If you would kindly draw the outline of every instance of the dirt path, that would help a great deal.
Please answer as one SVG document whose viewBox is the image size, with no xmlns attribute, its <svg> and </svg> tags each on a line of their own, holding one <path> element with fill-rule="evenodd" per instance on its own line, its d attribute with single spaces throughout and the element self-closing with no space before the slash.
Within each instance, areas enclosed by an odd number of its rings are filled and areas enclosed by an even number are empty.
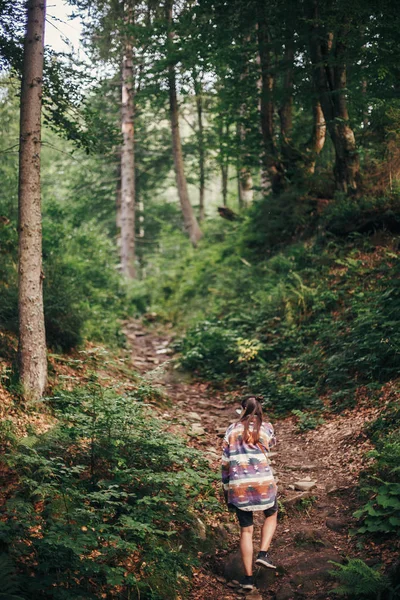
<svg viewBox="0 0 400 600">
<path fill-rule="evenodd" d="M 328 573 L 333 567 L 330 561 L 342 561 L 344 557 L 357 554 L 348 531 L 355 525 L 352 521 L 356 495 L 356 481 L 368 443 L 361 430 L 366 420 L 374 417 L 376 410 L 348 413 L 332 418 L 315 430 L 299 435 L 293 417 L 275 423 L 278 444 L 276 453 L 272 453 L 271 460 L 277 478 L 282 511 L 277 532 L 270 554 L 278 566 L 277 572 L 258 569 L 255 573 L 258 591 L 247 595 L 248 600 L 270 599 L 287 600 L 302 598 L 331 598 L 330 591 L 334 584 Z M 151 332 L 135 321 L 127 324 L 126 335 L 132 347 L 132 361 L 136 369 L 154 384 L 164 390 L 172 401 L 172 406 L 162 413 L 163 418 L 171 423 L 171 429 L 187 436 L 188 444 L 203 450 L 215 472 L 219 472 L 222 436 L 227 426 L 237 418 L 238 403 L 232 393 L 215 392 L 208 384 L 191 381 L 190 377 L 177 371 L 171 361 L 170 336 Z M 190 600 L 231 600 L 244 597 L 234 582 L 242 576 L 240 556 L 237 549 L 239 529 L 233 516 L 226 511 L 212 527 L 212 533 L 218 541 L 216 554 L 202 556 L 202 566 L 194 575 Z M 260 519 L 257 515 L 255 532 L 256 548 L 259 534 Z"/>
</svg>

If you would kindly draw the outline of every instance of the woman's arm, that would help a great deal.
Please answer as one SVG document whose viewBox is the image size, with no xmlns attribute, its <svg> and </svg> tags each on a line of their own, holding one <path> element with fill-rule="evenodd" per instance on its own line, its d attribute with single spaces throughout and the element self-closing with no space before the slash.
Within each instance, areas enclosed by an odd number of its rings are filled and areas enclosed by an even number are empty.
<svg viewBox="0 0 400 600">
<path fill-rule="evenodd" d="M 224 496 L 226 503 L 228 498 L 229 480 L 229 472 L 230 460 L 229 445 L 228 441 L 224 438 L 223 447 L 221 465 L 221 476 Z"/>
<path fill-rule="evenodd" d="M 277 443 L 275 434 L 274 429 L 271 423 L 263 423 L 260 429 L 260 442 L 269 452 Z"/>
</svg>

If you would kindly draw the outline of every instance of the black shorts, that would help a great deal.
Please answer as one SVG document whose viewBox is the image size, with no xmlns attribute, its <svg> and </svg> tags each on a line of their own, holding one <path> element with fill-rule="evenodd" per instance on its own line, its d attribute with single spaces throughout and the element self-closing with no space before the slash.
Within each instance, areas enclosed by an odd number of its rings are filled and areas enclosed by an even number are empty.
<svg viewBox="0 0 400 600">
<path fill-rule="evenodd" d="M 235 506 L 235 511 L 238 518 L 240 527 L 249 527 L 253 525 L 253 511 L 246 511 L 242 510 Z M 278 503 L 276 498 L 273 506 L 263 511 L 264 516 L 267 518 L 275 514 L 278 510 Z"/>
</svg>

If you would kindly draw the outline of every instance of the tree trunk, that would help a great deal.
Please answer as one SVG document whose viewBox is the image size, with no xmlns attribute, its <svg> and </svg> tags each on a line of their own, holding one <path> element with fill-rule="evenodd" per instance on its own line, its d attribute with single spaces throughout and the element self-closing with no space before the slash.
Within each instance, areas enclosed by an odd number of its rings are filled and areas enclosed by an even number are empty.
<svg viewBox="0 0 400 600">
<path fill-rule="evenodd" d="M 313 174 L 315 171 L 316 160 L 324 145 L 326 137 L 326 124 L 323 112 L 319 101 L 316 98 L 313 103 L 313 127 L 311 137 L 309 141 L 305 146 L 304 149 L 306 156 L 303 167 L 306 173 Z"/>
<path fill-rule="evenodd" d="M 229 135 L 229 124 L 226 124 L 226 131 L 224 128 L 224 120 L 221 114 L 218 123 L 219 149 L 220 164 L 221 174 L 221 187 L 223 203 L 223 206 L 227 206 L 228 182 L 229 163 L 225 147 L 226 146 L 225 142 Z"/>
<path fill-rule="evenodd" d="M 253 180 L 251 171 L 248 165 L 249 161 L 249 154 L 246 148 L 246 141 L 248 130 L 246 126 L 246 100 L 240 104 L 240 119 L 237 128 L 237 132 L 239 144 L 239 192 L 240 204 L 243 208 L 249 206 L 253 201 Z M 245 82 L 245 87 L 242 83 L 241 89 L 248 88 L 249 70 L 249 64 L 246 50 L 244 50 L 243 70 L 240 75 L 240 80 Z M 244 39 L 243 43 L 248 45 L 252 36 L 248 35 Z"/>
<path fill-rule="evenodd" d="M 248 207 L 253 201 L 253 179 L 249 167 L 244 164 L 247 158 L 246 153 L 242 149 L 245 143 L 246 137 L 246 132 L 243 123 L 238 123 L 237 130 L 240 151 L 239 156 L 238 175 L 239 205 L 242 207 Z M 242 106 L 241 113 L 244 109 Z"/>
<path fill-rule="evenodd" d="M 344 192 L 356 192 L 358 185 L 360 166 L 354 133 L 349 124 L 346 94 L 346 86 L 345 41 L 349 34 L 349 20 L 345 17 L 335 36 L 322 30 L 319 9 L 318 0 L 310 0 L 309 8 L 310 28 L 310 51 L 313 68 L 314 80 L 325 119 L 327 128 L 335 148 L 335 162 L 334 175 L 337 189 Z"/>
<path fill-rule="evenodd" d="M 19 367 L 24 396 L 30 399 L 36 399 L 42 397 L 47 381 L 47 365 L 42 283 L 44 278 L 42 270 L 42 233 L 41 210 L 40 161 L 41 141 L 41 118 L 45 16 L 46 6 L 45 0 L 29 0 L 27 7 L 27 29 L 25 38 L 21 92 L 19 164 L 19 261 L 18 265 L 19 285 Z"/>
<path fill-rule="evenodd" d="M 274 108 L 273 100 L 274 78 L 271 61 L 271 44 L 267 16 L 268 7 L 263 0 L 258 0 L 257 5 L 257 29 L 258 47 L 260 71 L 260 116 L 262 139 L 262 153 L 263 171 L 267 173 L 271 184 L 272 192 L 279 193 L 282 189 L 284 184 L 283 179 L 284 175 L 282 166 L 278 158 L 274 138 L 274 126 L 273 122 Z"/>
<path fill-rule="evenodd" d="M 294 29 L 286 33 L 287 40 L 285 45 L 284 66 L 283 96 L 281 105 L 278 112 L 280 119 L 282 146 L 282 150 L 285 155 L 287 147 L 289 149 L 292 144 L 291 135 L 292 137 L 293 115 L 293 82 L 294 60 Z"/>
<path fill-rule="evenodd" d="M 227 206 L 227 202 L 228 182 L 228 163 L 227 165 L 226 163 L 221 165 L 221 178 L 222 188 L 223 206 Z"/>
<path fill-rule="evenodd" d="M 203 113 L 203 101 L 201 84 L 195 73 L 193 76 L 195 92 L 196 104 L 198 120 L 198 140 L 199 162 L 199 219 L 201 222 L 205 217 L 205 153 L 204 134 Z"/>
<path fill-rule="evenodd" d="M 184 167 L 179 124 L 179 116 L 177 96 L 175 66 L 170 60 L 168 71 L 169 99 L 173 151 L 177 188 L 181 206 L 185 228 L 189 236 L 191 243 L 196 247 L 202 236 L 202 234 L 189 199 L 186 179 L 184 171 Z M 173 0 L 166 0 L 165 7 L 167 23 L 168 23 L 168 54 L 170 55 L 170 50 L 173 44 L 174 33 L 172 27 L 172 16 Z"/>
<path fill-rule="evenodd" d="M 122 62 L 122 94 L 121 117 L 122 144 L 121 153 L 121 205 L 120 214 L 121 248 L 121 268 L 123 275 L 130 279 L 135 278 L 135 168 L 134 145 L 134 82 L 133 59 L 133 49 L 130 41 L 126 41 L 124 47 L 124 54 Z"/>
<path fill-rule="evenodd" d="M 241 207 L 248 207 L 253 201 L 253 179 L 250 170 L 246 167 L 241 166 L 239 173 L 239 191 L 241 202 Z"/>
</svg>

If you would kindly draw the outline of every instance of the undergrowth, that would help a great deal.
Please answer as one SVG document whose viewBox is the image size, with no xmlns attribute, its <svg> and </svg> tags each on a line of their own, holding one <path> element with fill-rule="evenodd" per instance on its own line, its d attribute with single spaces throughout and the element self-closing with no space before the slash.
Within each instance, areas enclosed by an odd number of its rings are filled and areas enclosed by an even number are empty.
<svg viewBox="0 0 400 600">
<path fill-rule="evenodd" d="M 398 600 L 400 597 L 400 585 L 398 579 L 398 574 L 394 569 L 387 575 L 383 573 L 378 569 L 369 567 L 365 562 L 359 559 L 351 559 L 345 564 L 331 563 L 337 568 L 330 573 L 340 582 L 338 586 L 331 591 L 339 596 L 344 596 L 350 600 Z"/>
<path fill-rule="evenodd" d="M 179 244 L 179 256 L 172 260 L 175 239 L 169 239 L 168 264 L 158 254 L 147 271 L 148 278 L 136 289 L 142 303 L 146 291 L 150 308 L 162 319 L 170 320 L 183 335 L 177 346 L 182 366 L 200 377 L 219 383 L 245 386 L 253 392 L 264 396 L 268 409 L 281 413 L 293 410 L 312 411 L 328 408 L 340 410 L 354 405 L 356 389 L 362 384 L 374 396 L 378 387 L 397 376 L 400 366 L 400 263 L 397 249 L 398 239 L 392 236 L 377 247 L 370 236 L 356 233 L 341 239 L 315 225 L 312 231 L 303 224 L 299 230 L 309 232 L 305 239 L 292 227 L 292 240 L 280 245 L 271 238 L 273 225 L 265 228 L 263 242 L 259 234 L 262 228 L 257 219 L 262 203 L 258 203 L 242 221 L 211 223 L 197 251 Z M 326 223 L 340 218 L 345 206 L 339 202 L 324 217 Z M 385 203 L 382 199 L 375 202 L 384 210 Z M 353 210 L 361 220 L 362 208 Z M 284 214 L 277 230 L 284 229 Z"/>
<path fill-rule="evenodd" d="M 49 400 L 59 420 L 59 425 L 44 434 L 20 439 L 3 459 L 6 467 L 18 473 L 18 480 L 9 491 L 0 522 L 0 549 L 19 576 L 18 595 L 27 600 L 84 600 L 105 598 L 166 600 L 184 592 L 190 579 L 191 571 L 202 543 L 197 537 L 198 513 L 218 506 L 211 484 L 213 478 L 206 463 L 198 452 L 186 446 L 183 440 L 164 431 L 161 422 L 152 416 L 150 407 L 131 395 L 123 396 L 94 382 L 71 392 L 61 391 Z"/>
</svg>

